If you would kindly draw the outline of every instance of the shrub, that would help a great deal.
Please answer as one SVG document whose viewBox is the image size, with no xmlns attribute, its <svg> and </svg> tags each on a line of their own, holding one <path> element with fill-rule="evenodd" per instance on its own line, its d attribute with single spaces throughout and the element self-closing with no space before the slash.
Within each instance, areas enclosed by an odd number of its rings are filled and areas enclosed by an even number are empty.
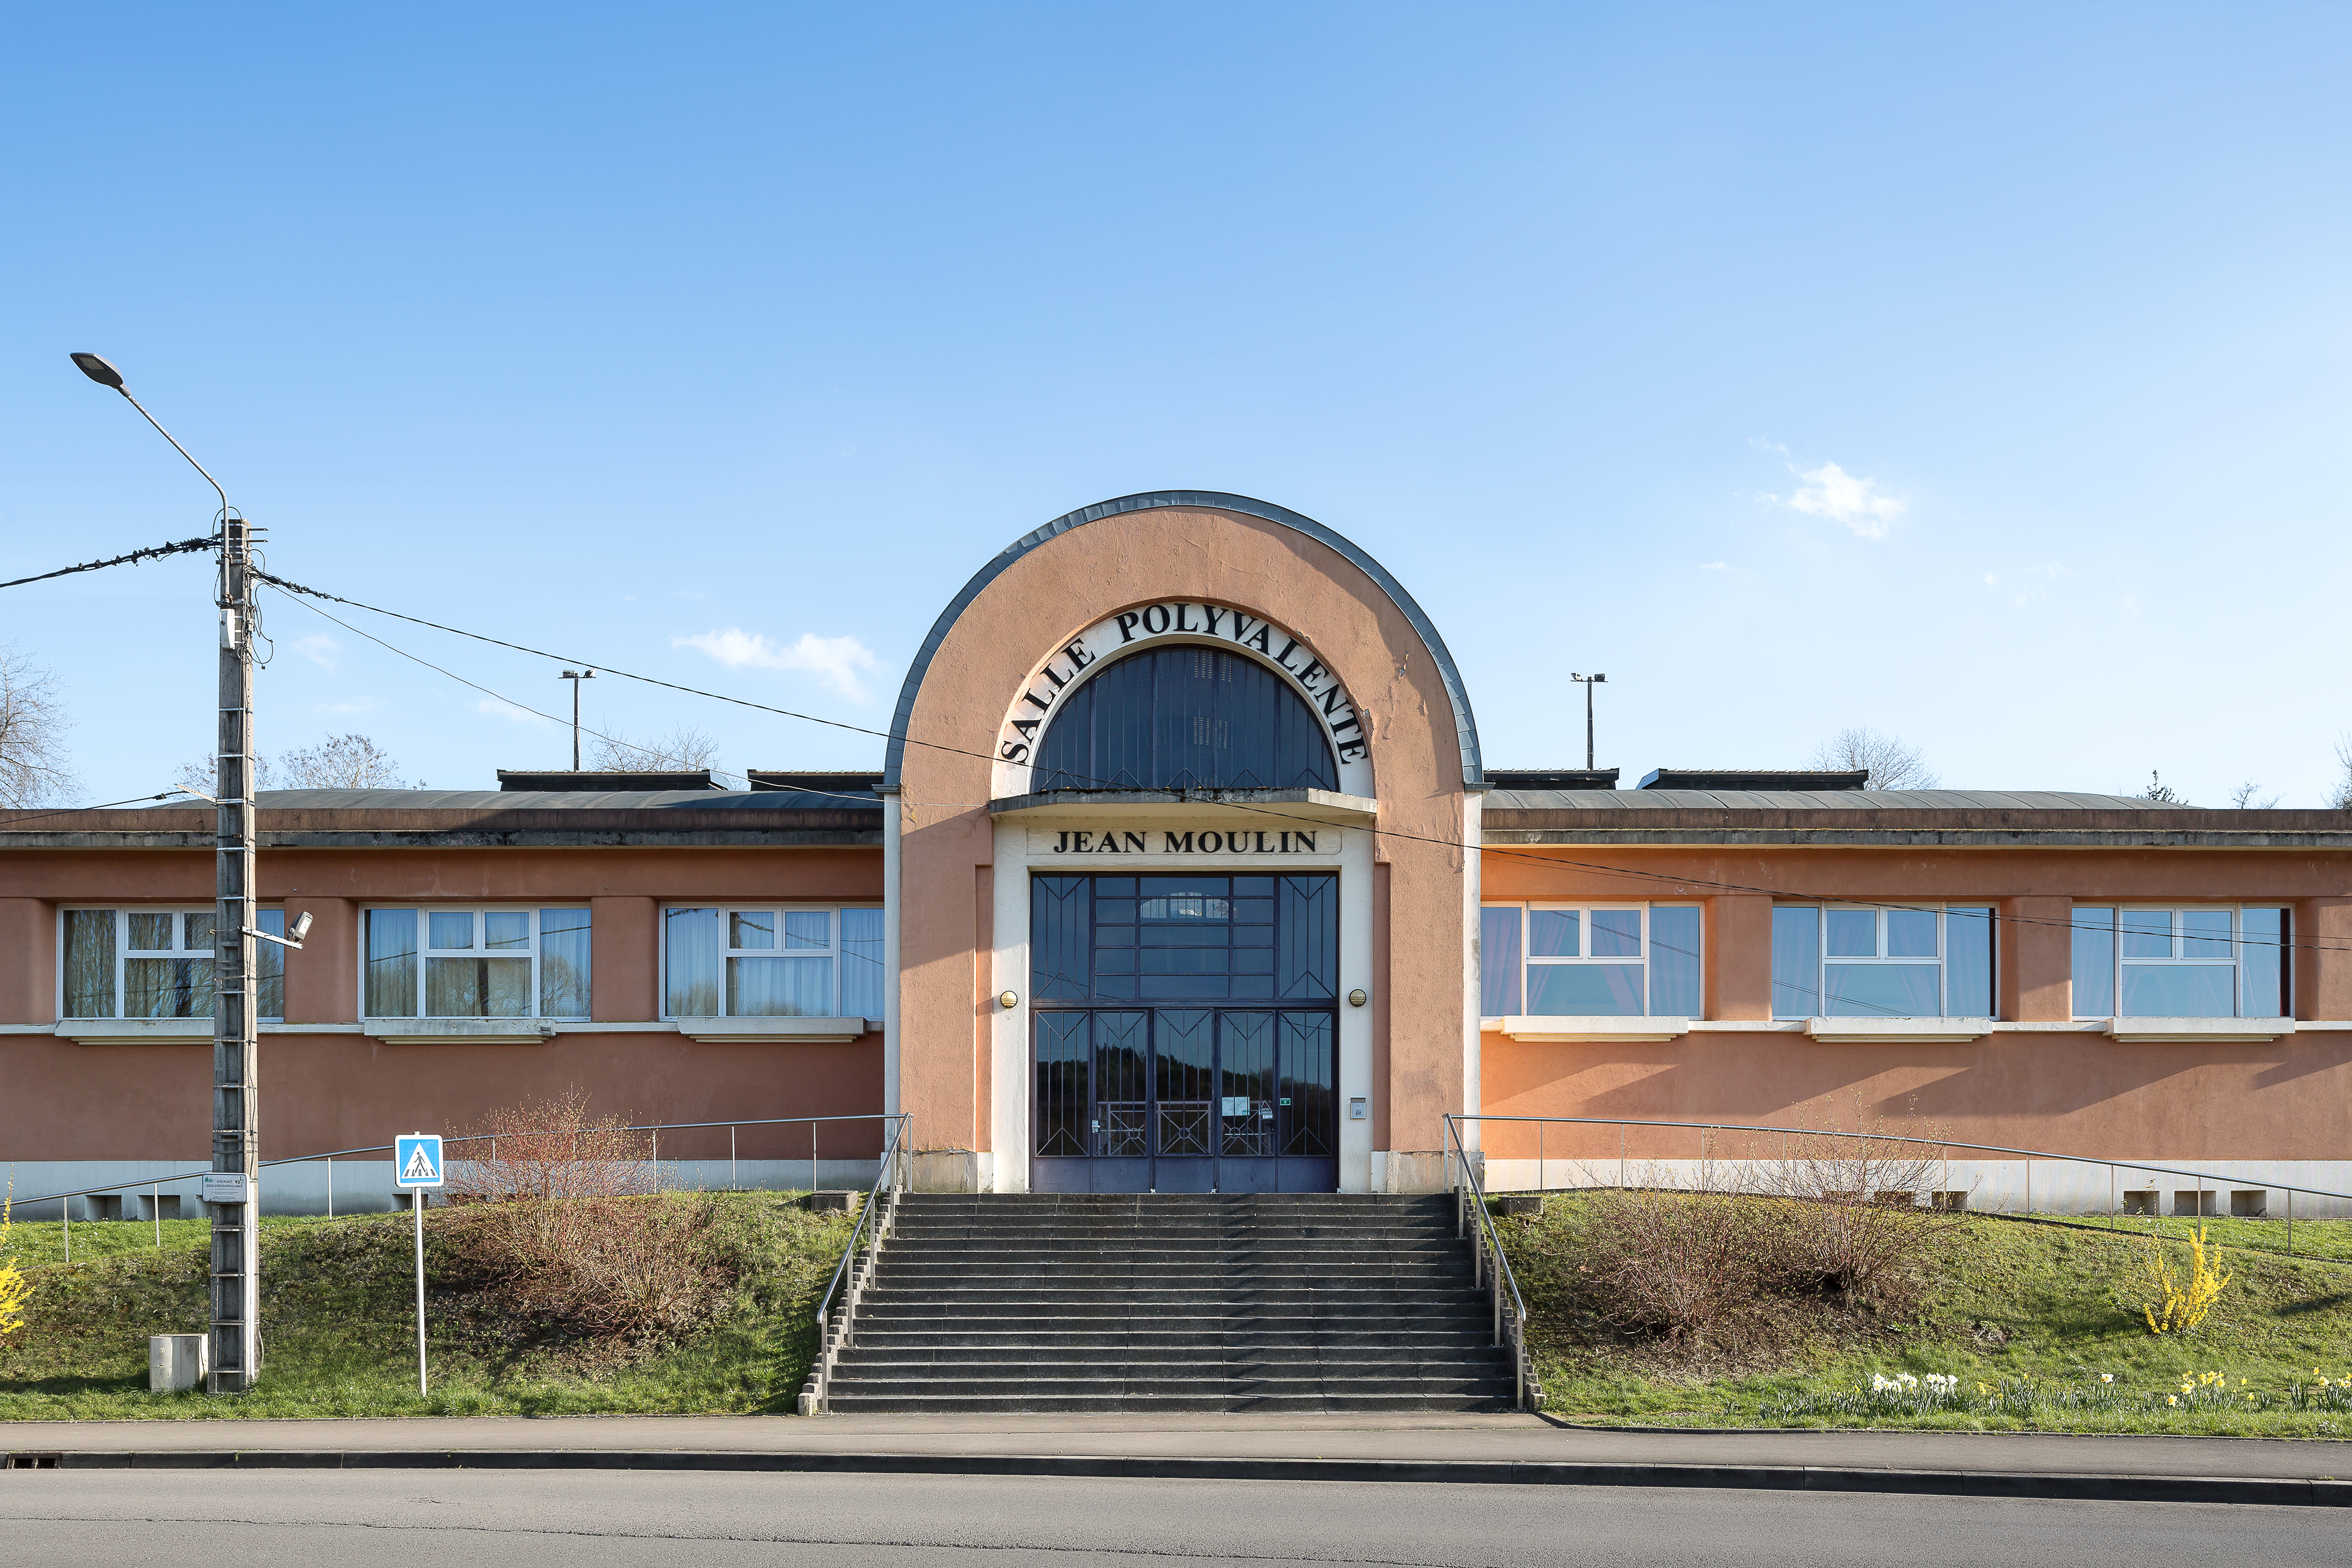
<svg viewBox="0 0 2352 1568">
<path fill-rule="evenodd" d="M 5 1337 L 21 1328 L 25 1321 L 26 1303 L 31 1294 L 31 1285 L 16 1259 L 5 1252 L 8 1237 L 13 1227 L 13 1179 L 5 1199 L 0 1201 L 0 1337 Z"/>
<path fill-rule="evenodd" d="M 2152 1334 L 2192 1331 L 2201 1324 L 2233 1276 L 2221 1271 L 2217 1259 L 2209 1255 L 2204 1227 L 2200 1224 L 2189 1237 L 2190 1266 L 2186 1279 L 2178 1275 L 2171 1258 L 2156 1237 L 2148 1237 L 2141 1258 L 2140 1281 L 2156 1298 L 2138 1305 Z"/>
</svg>

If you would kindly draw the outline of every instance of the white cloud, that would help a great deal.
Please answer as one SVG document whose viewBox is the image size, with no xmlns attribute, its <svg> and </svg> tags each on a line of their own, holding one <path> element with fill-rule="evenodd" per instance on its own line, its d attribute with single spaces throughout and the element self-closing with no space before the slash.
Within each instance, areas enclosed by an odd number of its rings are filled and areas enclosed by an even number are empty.
<svg viewBox="0 0 2352 1568">
<path fill-rule="evenodd" d="M 807 632 L 791 646 L 778 646 L 765 636 L 731 627 L 722 630 L 674 637 L 672 646 L 692 647 L 732 669 L 750 668 L 801 671 L 816 675 L 841 694 L 853 700 L 862 700 L 866 694 L 859 674 L 879 670 L 879 661 L 854 635 L 825 638 Z"/>
<path fill-rule="evenodd" d="M 551 721 L 538 714 L 499 699 L 485 696 L 477 700 L 474 705 L 475 710 L 483 714 L 533 727 L 550 727 Z"/>
<path fill-rule="evenodd" d="M 1835 462 L 1826 462 L 1814 469 L 1796 471 L 1804 483 L 1787 502 L 1794 510 L 1840 521 L 1861 538 L 1884 538 L 1890 524 L 1907 510 L 1905 502 L 1883 490 L 1874 479 L 1849 475 Z"/>
<path fill-rule="evenodd" d="M 322 668 L 332 671 L 337 667 L 340 645 L 327 634 L 318 633 L 300 637 L 291 644 L 295 651 Z"/>
</svg>

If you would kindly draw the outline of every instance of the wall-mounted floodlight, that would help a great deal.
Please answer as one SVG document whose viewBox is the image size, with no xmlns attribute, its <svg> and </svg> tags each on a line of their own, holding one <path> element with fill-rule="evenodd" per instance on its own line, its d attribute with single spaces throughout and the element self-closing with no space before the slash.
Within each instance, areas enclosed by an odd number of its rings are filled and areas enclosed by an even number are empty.
<svg viewBox="0 0 2352 1568">
<path fill-rule="evenodd" d="M 264 941 L 268 941 L 290 949 L 300 950 L 313 921 L 311 912 L 305 910 L 299 915 L 289 929 L 288 936 L 282 937 L 247 927 L 244 933 Z"/>
</svg>

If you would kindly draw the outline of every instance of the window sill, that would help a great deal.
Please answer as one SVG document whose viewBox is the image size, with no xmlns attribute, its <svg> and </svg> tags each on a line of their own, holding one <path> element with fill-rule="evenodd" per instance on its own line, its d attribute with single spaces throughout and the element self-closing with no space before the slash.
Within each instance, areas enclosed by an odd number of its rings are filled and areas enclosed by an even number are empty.
<svg viewBox="0 0 2352 1568">
<path fill-rule="evenodd" d="M 1532 1043 L 1662 1043 L 1689 1033 L 1690 1021 L 1687 1017 L 1666 1016 L 1512 1016 L 1499 1019 L 1500 1033 L 1516 1041 Z"/>
<path fill-rule="evenodd" d="M 673 1021 L 680 1033 L 699 1043 L 765 1043 L 846 1044 L 880 1028 L 880 1025 L 863 1017 L 687 1017 Z"/>
<path fill-rule="evenodd" d="M 546 1043 L 561 1031 L 562 1025 L 554 1020 L 444 1018 L 395 1019 L 362 1019 L 361 1033 L 389 1045 L 538 1045 Z"/>
<path fill-rule="evenodd" d="M 2295 1020 L 2284 1018 L 2198 1018 L 2117 1016 L 2107 1021 L 2105 1032 L 2120 1043 L 2264 1043 L 2295 1032 Z"/>
<path fill-rule="evenodd" d="M 1995 1021 L 1989 1017 L 1934 1017 L 1870 1018 L 1815 1016 L 1805 1021 L 1805 1034 L 1822 1043 L 1876 1043 L 1956 1044 L 1972 1042 L 1992 1032 Z"/>
<path fill-rule="evenodd" d="M 56 1024 L 53 1034 L 84 1046 L 209 1045 L 214 1037 L 214 1020 L 209 1017 L 193 1018 L 127 1019 L 68 1019 Z"/>
</svg>

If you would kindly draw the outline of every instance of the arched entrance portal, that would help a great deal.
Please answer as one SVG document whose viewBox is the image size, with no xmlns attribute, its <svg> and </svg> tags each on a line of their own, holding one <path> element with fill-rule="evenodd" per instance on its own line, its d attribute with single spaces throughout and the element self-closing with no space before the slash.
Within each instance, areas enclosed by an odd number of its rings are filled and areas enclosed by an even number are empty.
<svg viewBox="0 0 2352 1568">
<path fill-rule="evenodd" d="M 1032 1189 L 1045 1192 L 1332 1191 L 1338 1184 L 1339 874 L 1328 870 L 1266 874 L 1207 869 L 1032 877 Z M 1251 658 L 1202 646 L 1141 650 L 1108 664 L 1065 700 L 1039 743 L 1035 786 L 1046 790 L 1334 789 L 1338 767 L 1321 723 L 1290 687 Z"/>
</svg>

